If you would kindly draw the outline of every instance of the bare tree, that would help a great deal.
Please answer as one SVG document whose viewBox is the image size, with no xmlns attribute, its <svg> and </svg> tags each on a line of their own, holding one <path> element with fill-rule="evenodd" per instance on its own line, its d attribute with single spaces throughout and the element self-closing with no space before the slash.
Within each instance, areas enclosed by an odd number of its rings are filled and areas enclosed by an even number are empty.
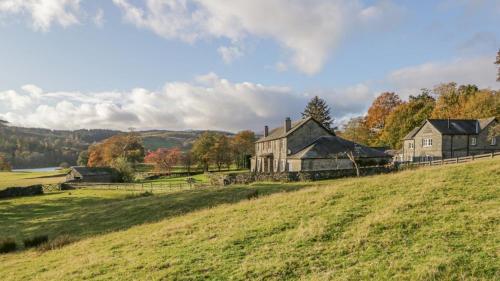
<svg viewBox="0 0 500 281">
<path fill-rule="evenodd" d="M 360 173 L 359 166 L 356 159 L 355 152 L 352 150 L 348 150 L 350 151 L 345 152 L 345 154 L 352 163 L 354 168 L 356 171 L 356 173 L 357 177 L 360 177 Z"/>
</svg>

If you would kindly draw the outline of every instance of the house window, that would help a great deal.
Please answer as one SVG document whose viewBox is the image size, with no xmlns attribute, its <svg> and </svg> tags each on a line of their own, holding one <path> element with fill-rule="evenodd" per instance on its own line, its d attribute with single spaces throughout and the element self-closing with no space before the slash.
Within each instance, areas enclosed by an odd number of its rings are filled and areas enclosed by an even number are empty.
<svg viewBox="0 0 500 281">
<path fill-rule="evenodd" d="M 472 146 L 476 146 L 477 144 L 477 137 L 472 137 L 471 140 L 471 144 Z"/>
<path fill-rule="evenodd" d="M 410 142 L 408 146 L 409 149 L 413 149 L 414 147 L 414 143 L 412 142 Z"/>
<path fill-rule="evenodd" d="M 427 139 L 422 139 L 422 147 L 431 147 L 432 145 L 432 138 L 425 138 Z"/>
<path fill-rule="evenodd" d="M 492 137 L 490 145 L 491 144 L 492 145 L 496 145 L 496 137 Z"/>
</svg>

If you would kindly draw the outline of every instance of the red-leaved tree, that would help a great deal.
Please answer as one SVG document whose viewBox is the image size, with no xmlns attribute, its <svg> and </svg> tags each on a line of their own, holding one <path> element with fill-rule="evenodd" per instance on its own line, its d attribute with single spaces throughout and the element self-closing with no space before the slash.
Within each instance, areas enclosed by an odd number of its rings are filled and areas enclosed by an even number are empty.
<svg viewBox="0 0 500 281">
<path fill-rule="evenodd" d="M 144 162 L 147 163 L 153 164 L 156 172 L 164 172 L 169 173 L 174 165 L 177 164 L 181 156 L 181 151 L 177 148 L 165 149 L 167 148 L 159 148 L 155 151 L 149 152 L 144 159 Z"/>
</svg>

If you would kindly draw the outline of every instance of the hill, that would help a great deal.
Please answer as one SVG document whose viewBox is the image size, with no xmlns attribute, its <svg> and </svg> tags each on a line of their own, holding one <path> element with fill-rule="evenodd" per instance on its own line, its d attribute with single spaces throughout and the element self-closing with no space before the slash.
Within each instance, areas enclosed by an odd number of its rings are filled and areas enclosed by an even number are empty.
<svg viewBox="0 0 500 281">
<path fill-rule="evenodd" d="M 305 184 L 262 184 L 177 192 L 146 197 L 130 197 L 116 191 L 81 190 L 67 193 L 0 201 L 0 225 L 0 236 L 17 235 L 18 239 L 22 236 L 46 233 L 51 236 L 67 233 L 81 240 L 63 248 L 42 253 L 30 250 L 0 256 L 0 270 L 4 280 L 110 280 L 265 280 L 479 280 L 498 280 L 500 271 L 498 260 L 500 241 L 500 159 L 491 159 L 465 164 L 427 168 L 371 177 L 343 179 Z M 254 194 L 259 191 L 259 199 L 247 200 L 248 195 Z"/>
<path fill-rule="evenodd" d="M 101 141 L 117 134 L 124 133 L 116 130 L 77 130 L 73 131 L 63 130 L 54 130 L 35 128 L 28 128 L 8 126 L 0 124 L 0 152 L 6 155 L 15 168 L 33 168 L 57 166 L 64 162 L 75 165 L 80 152 L 87 149 L 89 145 Z M 189 149 L 194 141 L 203 131 L 178 131 L 155 130 L 151 131 L 143 131 L 139 132 L 143 137 L 145 148 L 148 150 L 154 150 L 160 147 L 178 147 L 184 150 Z M 227 134 L 231 133 L 221 132 Z"/>
</svg>

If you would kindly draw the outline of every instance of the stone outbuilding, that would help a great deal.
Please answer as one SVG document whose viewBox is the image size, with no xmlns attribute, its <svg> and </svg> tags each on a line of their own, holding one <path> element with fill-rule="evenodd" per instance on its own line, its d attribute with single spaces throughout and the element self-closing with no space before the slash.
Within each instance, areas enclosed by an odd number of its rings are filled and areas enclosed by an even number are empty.
<svg viewBox="0 0 500 281">
<path fill-rule="evenodd" d="M 119 180 L 116 169 L 105 167 L 91 167 L 79 166 L 71 167 L 69 172 L 66 176 L 66 182 L 87 182 L 108 183 L 115 182 Z"/>
</svg>

